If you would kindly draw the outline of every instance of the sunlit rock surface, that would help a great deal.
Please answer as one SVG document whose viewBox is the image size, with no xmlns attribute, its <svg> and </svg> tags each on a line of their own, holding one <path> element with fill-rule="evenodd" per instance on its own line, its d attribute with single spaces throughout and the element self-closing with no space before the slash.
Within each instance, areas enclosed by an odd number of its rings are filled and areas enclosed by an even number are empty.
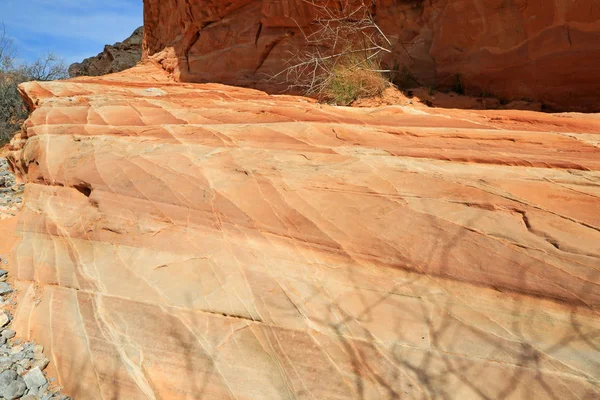
<svg viewBox="0 0 600 400">
<path fill-rule="evenodd" d="M 36 110 L 25 125 L 26 146 L 10 155 L 27 182 L 13 265 L 21 300 L 15 316 L 15 329 L 42 343 L 51 362 L 49 370 L 75 399 L 400 399 L 450 398 L 588 399 L 600 397 L 600 197 L 600 118 L 596 115 L 566 114 L 551 115 L 517 111 L 491 112 L 392 106 L 376 109 L 334 108 L 296 97 L 273 97 L 257 91 L 212 84 L 175 84 L 155 66 L 143 66 L 117 75 L 24 85 L 22 90 Z"/>
</svg>

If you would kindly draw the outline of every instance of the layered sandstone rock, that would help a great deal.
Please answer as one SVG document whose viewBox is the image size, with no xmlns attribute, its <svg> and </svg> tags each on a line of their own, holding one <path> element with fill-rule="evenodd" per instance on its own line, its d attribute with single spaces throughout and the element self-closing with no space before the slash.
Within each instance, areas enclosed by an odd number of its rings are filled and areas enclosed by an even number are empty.
<svg viewBox="0 0 600 400">
<path fill-rule="evenodd" d="M 600 111 L 600 78 L 600 2 L 593 0 L 526 1 L 522 0 L 377 0 L 374 12 L 381 27 L 393 41 L 393 52 L 385 61 L 389 68 L 407 68 L 423 85 L 451 89 L 459 82 L 472 94 L 489 93 L 507 100 L 531 99 L 542 102 L 548 109 L 590 111 Z M 251 0 L 190 2 L 186 0 L 168 2 L 145 0 L 146 54 L 183 81 L 198 82 L 218 82 L 277 90 L 285 88 L 264 80 L 283 70 L 290 51 L 302 48 L 304 40 L 300 30 L 310 32 L 315 16 L 314 9 L 304 0 Z"/>
<path fill-rule="evenodd" d="M 69 68 L 69 73 L 70 77 L 87 76 L 99 76 L 122 71 L 136 65 L 142 59 L 142 46 L 144 27 L 139 27 L 133 32 L 131 36 L 122 42 L 115 43 L 114 45 L 106 45 L 103 52 L 94 57 L 87 58 L 80 63 L 74 63 Z"/>
<path fill-rule="evenodd" d="M 50 373 L 75 399 L 302 399 L 457 398 L 579 399 L 600 397 L 600 317 L 600 118 L 575 114 L 546 115 L 523 111 L 463 111 L 393 106 L 382 108 L 336 108 L 289 96 L 271 96 L 259 91 L 212 84 L 173 83 L 165 73 L 148 64 L 118 75 L 22 85 L 26 98 L 37 109 L 25 125 L 26 145 L 10 157 L 28 182 L 13 264 L 21 299 L 15 317 L 16 329 L 39 341 L 51 356 Z"/>
</svg>

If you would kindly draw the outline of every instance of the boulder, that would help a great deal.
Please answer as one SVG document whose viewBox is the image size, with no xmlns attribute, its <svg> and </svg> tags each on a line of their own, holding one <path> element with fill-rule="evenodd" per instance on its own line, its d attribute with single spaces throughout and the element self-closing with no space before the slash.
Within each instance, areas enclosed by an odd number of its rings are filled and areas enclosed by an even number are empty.
<svg viewBox="0 0 600 400">
<path fill-rule="evenodd" d="M 46 384 L 47 381 L 43 373 L 39 367 L 35 367 L 28 372 L 22 377 L 28 389 L 31 391 L 37 392 L 39 388 Z"/>
</svg>

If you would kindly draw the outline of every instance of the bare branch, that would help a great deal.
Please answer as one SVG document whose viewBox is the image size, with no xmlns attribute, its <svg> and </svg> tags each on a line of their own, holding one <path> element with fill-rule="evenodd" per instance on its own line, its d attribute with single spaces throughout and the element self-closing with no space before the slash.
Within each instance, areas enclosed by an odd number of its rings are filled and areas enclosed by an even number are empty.
<svg viewBox="0 0 600 400">
<path fill-rule="evenodd" d="M 6 143 L 20 127 L 29 114 L 18 92 L 18 85 L 23 82 L 33 80 L 52 80 L 67 78 L 67 69 L 62 60 L 56 56 L 50 53 L 29 64 L 16 64 L 16 50 L 13 41 L 7 33 L 5 26 L 0 21 L 0 145 Z"/>
<path fill-rule="evenodd" d="M 12 68 L 14 64 L 14 60 L 16 52 L 13 41 L 8 35 L 4 23 L 0 23 L 0 72 L 4 72 Z"/>
<path fill-rule="evenodd" d="M 341 74 L 348 81 L 350 71 L 362 81 L 370 79 L 373 82 L 384 79 L 382 74 L 393 72 L 380 66 L 383 55 L 393 53 L 395 45 L 390 37 L 386 36 L 375 20 L 373 13 L 375 6 L 375 0 L 300 0 L 310 6 L 314 15 L 312 23 L 305 27 L 294 20 L 304 42 L 287 52 L 289 56 L 284 69 L 270 76 L 270 80 L 288 85 L 289 90 L 300 91 L 309 96 L 326 97 L 332 85 L 344 85 L 340 80 Z M 366 72 L 372 75 L 368 79 Z"/>
<path fill-rule="evenodd" d="M 31 80 L 44 81 L 48 81 L 60 79 L 64 79 L 68 77 L 67 67 L 65 66 L 64 61 L 52 53 L 49 53 L 38 59 L 26 67 L 27 75 Z"/>
</svg>

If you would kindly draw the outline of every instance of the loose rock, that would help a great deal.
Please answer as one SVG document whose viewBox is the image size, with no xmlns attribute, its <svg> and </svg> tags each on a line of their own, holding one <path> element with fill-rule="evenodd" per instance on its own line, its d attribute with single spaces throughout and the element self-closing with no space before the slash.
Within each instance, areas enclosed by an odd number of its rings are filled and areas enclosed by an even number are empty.
<svg viewBox="0 0 600 400">
<path fill-rule="evenodd" d="M 21 208 L 24 185 L 16 183 L 16 179 L 9 169 L 9 164 L 5 158 L 0 158 L 0 220 L 14 217 L 20 208 Z M 0 274 L 0 280 L 5 278 L 6 274 L 5 270 L 3 276 L 1 271 Z"/>
<path fill-rule="evenodd" d="M 3 397 L 4 396 L 4 392 L 9 385 L 14 381 L 15 381 L 18 375 L 14 370 L 9 369 L 0 373 L 0 393 Z"/>
<path fill-rule="evenodd" d="M 5 390 L 4 389 L 3 396 L 8 400 L 14 400 L 22 397 L 25 392 L 27 388 L 26 385 L 21 376 L 17 376 L 15 381 L 11 382 Z"/>
<path fill-rule="evenodd" d="M 27 374 L 25 374 L 23 378 L 29 390 L 33 390 L 37 391 L 40 387 L 47 383 L 47 381 L 39 367 L 32 368 Z"/>
<path fill-rule="evenodd" d="M 33 363 L 33 366 L 39 368 L 40 370 L 44 370 L 48 365 L 49 364 L 49 360 L 48 359 L 44 357 L 43 359 L 38 360 Z"/>
<path fill-rule="evenodd" d="M 12 290 L 9 285 L 5 282 L 0 282 L 0 295 L 4 295 L 12 292 Z"/>
<path fill-rule="evenodd" d="M 0 327 L 4 327 L 5 326 L 10 322 L 10 318 L 4 312 L 0 312 Z"/>
<path fill-rule="evenodd" d="M 1 336 L 6 339 L 10 339 L 13 338 L 16 334 L 15 330 L 7 329 L 2 331 Z"/>
</svg>

